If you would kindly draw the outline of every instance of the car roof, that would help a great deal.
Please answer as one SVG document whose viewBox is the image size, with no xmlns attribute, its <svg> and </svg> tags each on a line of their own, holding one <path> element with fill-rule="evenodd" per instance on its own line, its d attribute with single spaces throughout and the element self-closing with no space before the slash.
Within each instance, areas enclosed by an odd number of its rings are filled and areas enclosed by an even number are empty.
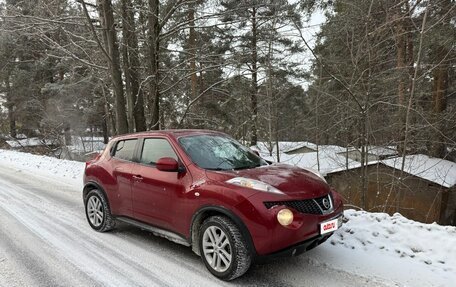
<svg viewBox="0 0 456 287">
<path fill-rule="evenodd" d="M 197 129 L 170 129 L 166 130 L 157 130 L 141 132 L 128 134 L 119 135 L 114 137 L 113 140 L 126 139 L 140 137 L 144 137 L 157 135 L 164 136 L 172 136 L 176 138 L 178 138 L 184 136 L 196 135 L 205 134 L 210 134 L 227 135 L 222 132 L 215 131 L 211 130 Z"/>
</svg>

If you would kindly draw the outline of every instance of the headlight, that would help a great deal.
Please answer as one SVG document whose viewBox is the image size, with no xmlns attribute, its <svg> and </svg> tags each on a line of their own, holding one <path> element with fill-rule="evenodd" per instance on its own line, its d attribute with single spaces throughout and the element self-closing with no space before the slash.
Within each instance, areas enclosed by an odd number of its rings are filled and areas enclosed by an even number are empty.
<svg viewBox="0 0 456 287">
<path fill-rule="evenodd" d="M 327 183 L 326 179 L 324 177 L 319 171 L 309 168 L 302 168 L 312 173 L 317 176 L 323 181 L 326 183 Z"/>
<path fill-rule="evenodd" d="M 228 183 L 240 186 L 249 188 L 266 192 L 274 193 L 279 194 L 283 194 L 281 191 L 274 187 L 270 185 L 260 181 L 252 179 L 240 177 L 236 177 L 226 181 Z"/>
<path fill-rule="evenodd" d="M 279 211 L 277 215 L 277 219 L 280 224 L 284 226 L 286 226 L 290 225 L 293 221 L 294 216 L 292 211 L 288 209 L 283 209 Z"/>
</svg>

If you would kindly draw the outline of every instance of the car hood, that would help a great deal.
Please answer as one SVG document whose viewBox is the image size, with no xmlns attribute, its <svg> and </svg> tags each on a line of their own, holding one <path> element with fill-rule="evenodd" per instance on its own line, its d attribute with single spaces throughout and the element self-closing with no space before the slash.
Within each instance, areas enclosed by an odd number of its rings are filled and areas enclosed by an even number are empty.
<svg viewBox="0 0 456 287">
<path fill-rule="evenodd" d="M 312 172 L 304 169 L 289 165 L 283 164 L 271 164 L 273 165 L 263 166 L 257 168 L 233 171 L 207 171 L 208 177 L 215 180 L 223 180 L 225 181 L 237 177 L 243 177 L 258 180 L 268 184 L 278 189 L 282 192 L 288 195 L 299 195 L 308 198 L 313 198 L 323 196 L 330 192 L 330 186 Z"/>
</svg>

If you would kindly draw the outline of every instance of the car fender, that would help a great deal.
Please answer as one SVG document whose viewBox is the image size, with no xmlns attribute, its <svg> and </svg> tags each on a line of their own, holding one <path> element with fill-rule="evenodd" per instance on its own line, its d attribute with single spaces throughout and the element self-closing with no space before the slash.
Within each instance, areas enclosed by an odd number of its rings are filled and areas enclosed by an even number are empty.
<svg viewBox="0 0 456 287">
<path fill-rule="evenodd" d="M 84 202 L 89 191 L 93 189 L 97 189 L 101 191 L 105 197 L 109 205 L 109 199 L 104 189 L 100 184 L 93 180 L 88 180 L 84 186 L 83 191 L 83 198 Z M 91 187 L 96 187 L 94 188 L 89 188 Z"/>
</svg>

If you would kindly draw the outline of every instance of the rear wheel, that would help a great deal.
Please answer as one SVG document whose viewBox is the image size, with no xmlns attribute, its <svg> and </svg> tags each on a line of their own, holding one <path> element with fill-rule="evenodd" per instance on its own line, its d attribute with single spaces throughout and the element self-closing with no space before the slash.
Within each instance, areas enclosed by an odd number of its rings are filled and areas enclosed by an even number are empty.
<svg viewBox="0 0 456 287">
<path fill-rule="evenodd" d="M 221 216 L 214 216 L 207 219 L 203 224 L 200 230 L 200 243 L 201 258 L 208 269 L 212 274 L 221 279 L 227 281 L 232 280 L 244 274 L 249 269 L 251 262 L 251 255 L 247 247 L 246 242 L 239 229 L 232 221 L 225 217 Z"/>
<path fill-rule="evenodd" d="M 111 214 L 108 202 L 103 193 L 99 189 L 94 189 L 89 192 L 86 198 L 85 202 L 85 206 L 86 216 L 90 226 L 95 230 L 101 232 L 109 231 L 115 227 L 115 221 Z"/>
</svg>

